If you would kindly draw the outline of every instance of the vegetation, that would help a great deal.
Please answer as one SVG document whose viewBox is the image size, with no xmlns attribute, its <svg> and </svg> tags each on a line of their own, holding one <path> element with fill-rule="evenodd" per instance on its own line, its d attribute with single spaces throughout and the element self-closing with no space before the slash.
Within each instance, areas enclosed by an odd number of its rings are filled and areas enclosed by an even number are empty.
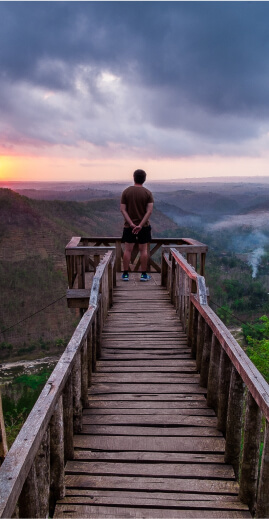
<svg viewBox="0 0 269 519">
<path fill-rule="evenodd" d="M 3 389 L 2 399 L 3 405 L 3 410 L 5 418 L 5 423 L 7 436 L 8 446 L 10 448 L 37 399 L 44 385 L 49 377 L 51 371 L 46 368 L 37 373 L 29 374 L 23 374 L 13 379 L 12 383 L 5 385 Z"/>
</svg>

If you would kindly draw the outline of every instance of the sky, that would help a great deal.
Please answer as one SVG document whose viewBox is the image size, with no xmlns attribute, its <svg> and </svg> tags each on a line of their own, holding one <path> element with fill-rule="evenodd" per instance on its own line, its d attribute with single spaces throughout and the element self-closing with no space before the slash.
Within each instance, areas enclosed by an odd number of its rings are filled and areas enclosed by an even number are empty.
<svg viewBox="0 0 269 519">
<path fill-rule="evenodd" d="M 269 176 L 269 2 L 192 2 L 143 2 L 85 1 L 26 2 L 0 1 L 0 180 L 60 180 L 64 181 L 127 180 L 136 168 L 146 169 L 149 180 L 172 180 L 197 177 Z"/>
</svg>

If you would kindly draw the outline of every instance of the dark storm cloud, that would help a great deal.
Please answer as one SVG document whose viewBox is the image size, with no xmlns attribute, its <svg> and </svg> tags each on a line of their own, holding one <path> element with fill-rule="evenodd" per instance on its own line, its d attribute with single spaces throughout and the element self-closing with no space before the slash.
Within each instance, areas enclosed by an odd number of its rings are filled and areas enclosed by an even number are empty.
<svg viewBox="0 0 269 519">
<path fill-rule="evenodd" d="M 109 138 L 109 119 L 114 120 L 116 107 L 118 111 L 118 123 L 111 140 L 141 147 L 142 140 L 153 148 L 158 146 L 156 130 L 174 132 L 166 136 L 162 133 L 162 153 L 192 154 L 197 144 L 209 152 L 213 145 L 223 153 L 229 153 L 229 149 L 224 150 L 223 142 L 243 142 L 267 132 L 269 113 L 269 35 L 268 23 L 269 5 L 265 2 L 0 2 L 0 110 L 8 127 L 14 127 L 17 119 L 20 128 L 38 113 L 43 125 L 49 130 L 49 121 L 57 119 L 56 130 L 50 138 L 54 142 L 62 142 L 62 123 L 68 116 L 68 102 L 61 102 L 59 107 L 45 105 L 34 98 L 29 99 L 25 88 L 41 88 L 72 96 L 78 115 L 83 115 L 81 125 L 76 122 L 75 135 L 91 142 L 106 143 Z M 122 99 L 113 109 L 113 92 L 102 91 L 99 83 L 101 71 L 107 71 L 121 79 Z M 176 130 L 193 134 L 193 147 L 188 137 L 185 142 L 181 134 L 181 146 L 177 144 Z M 16 84 L 18 88 L 15 106 L 8 98 L 10 84 L 16 96 Z M 94 121 L 98 130 L 98 136 L 87 129 L 87 121 Z M 78 90 L 78 77 L 83 79 L 83 89 Z M 73 112 L 68 118 L 75 124 L 76 116 Z M 108 129 L 104 127 L 105 115 L 108 119 Z M 38 136 L 46 141 L 46 131 Z M 131 125 L 128 137 L 125 130 Z M 143 124 L 148 125 L 147 129 L 140 128 Z M 25 104 L 20 110 L 20 101 Z"/>
</svg>

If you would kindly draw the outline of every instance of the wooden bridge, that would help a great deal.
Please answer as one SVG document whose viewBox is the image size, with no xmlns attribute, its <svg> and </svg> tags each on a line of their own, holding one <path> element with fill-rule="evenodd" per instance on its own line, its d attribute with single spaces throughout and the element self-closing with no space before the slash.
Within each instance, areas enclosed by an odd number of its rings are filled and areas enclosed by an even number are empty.
<svg viewBox="0 0 269 519">
<path fill-rule="evenodd" d="M 154 261 L 151 281 L 141 284 L 135 265 L 128 284 L 121 281 L 115 249 L 110 243 L 89 244 L 90 240 L 73 239 L 66 248 L 69 284 L 68 297 L 69 305 L 81 308 L 82 319 L 0 469 L 0 517 L 12 517 L 15 511 L 18 517 L 49 517 L 138 518 L 168 518 L 269 517 L 269 386 L 224 325 L 208 305 L 204 273 L 206 247 L 198 242 L 183 240 L 162 245 L 161 267 L 157 269 Z"/>
</svg>

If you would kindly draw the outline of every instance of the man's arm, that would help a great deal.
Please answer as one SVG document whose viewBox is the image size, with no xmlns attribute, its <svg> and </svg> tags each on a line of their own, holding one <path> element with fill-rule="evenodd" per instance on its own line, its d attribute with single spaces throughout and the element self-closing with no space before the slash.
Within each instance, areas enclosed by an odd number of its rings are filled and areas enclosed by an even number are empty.
<svg viewBox="0 0 269 519">
<path fill-rule="evenodd" d="M 129 224 L 132 228 L 135 228 L 135 224 L 132 221 L 127 212 L 126 208 L 126 204 L 120 204 L 120 210 L 123 215 L 123 216 L 125 219 Z"/>
<path fill-rule="evenodd" d="M 148 203 L 147 205 L 147 209 L 146 213 L 141 221 L 139 225 L 135 226 L 134 227 L 133 232 L 134 234 L 138 234 L 142 228 L 149 218 L 152 213 L 153 209 L 153 203 Z"/>
</svg>

